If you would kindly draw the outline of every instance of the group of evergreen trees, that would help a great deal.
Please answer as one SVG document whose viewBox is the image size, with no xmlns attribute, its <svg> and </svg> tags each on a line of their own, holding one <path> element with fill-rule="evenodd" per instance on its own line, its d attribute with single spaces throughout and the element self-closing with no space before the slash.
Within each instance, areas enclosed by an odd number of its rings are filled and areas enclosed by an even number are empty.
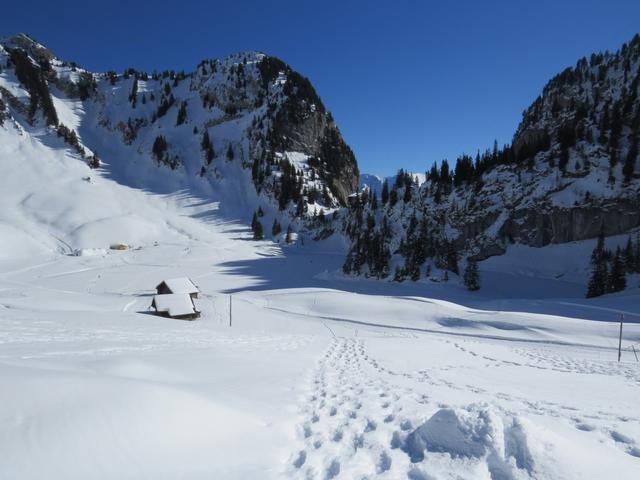
<svg viewBox="0 0 640 480">
<path fill-rule="evenodd" d="M 209 136 L 208 130 L 206 128 L 202 136 L 201 144 L 201 148 L 205 157 L 207 164 L 209 165 L 215 157 L 215 153 L 212 142 Z"/>
<path fill-rule="evenodd" d="M 264 231 L 263 226 L 260 219 L 263 215 L 263 211 L 260 207 L 253 215 L 251 224 L 251 228 L 253 233 L 253 240 L 262 240 L 264 237 Z"/>
<path fill-rule="evenodd" d="M 176 126 L 179 126 L 185 123 L 187 119 L 187 103 L 186 101 L 182 101 L 179 108 L 176 121 Z"/>
<path fill-rule="evenodd" d="M 251 227 L 254 240 L 260 240 L 264 239 L 264 230 L 261 219 L 265 214 L 260 206 L 254 213 L 252 218 Z M 276 217 L 272 225 L 271 234 L 273 238 L 277 237 L 282 231 L 282 226 Z M 291 224 L 288 225 L 285 240 L 288 245 L 294 240 L 292 239 L 293 232 Z"/>
<path fill-rule="evenodd" d="M 478 265 L 476 261 L 468 257 L 467 263 L 463 277 L 464 284 L 468 290 L 472 291 L 476 291 L 480 289 L 480 277 L 479 272 Z"/>
<path fill-rule="evenodd" d="M 591 261 L 592 271 L 587 290 L 586 297 L 591 298 L 603 295 L 607 293 L 619 292 L 626 288 L 626 275 L 632 273 L 640 273 L 640 235 L 636 238 L 635 245 L 630 236 L 624 250 L 619 247 L 613 252 L 605 248 L 604 238 L 604 234 L 601 232 L 596 246 L 593 251 L 591 257 Z"/>
<path fill-rule="evenodd" d="M 132 106 L 132 108 L 136 108 L 137 101 L 138 85 L 138 81 L 137 77 L 135 77 L 132 82 L 132 86 L 128 99 Z"/>
<path fill-rule="evenodd" d="M 637 62 L 640 55 L 640 38 L 637 34 L 629 44 L 625 44 L 618 52 L 592 55 L 590 61 L 585 58 L 580 59 L 574 68 L 568 68 L 551 80 L 545 88 L 544 92 L 525 113 L 521 129 L 535 128 L 540 122 L 548 123 L 548 110 L 554 119 L 563 119 L 555 127 L 560 150 L 557 165 L 564 174 L 568 163 L 569 151 L 579 141 L 601 146 L 608 156 L 611 169 L 610 180 L 615 180 L 613 169 L 619 162 L 623 162 L 623 180 L 627 183 L 633 178 L 638 155 L 638 143 L 640 135 L 640 105 L 637 101 L 640 81 L 640 71 L 633 72 L 632 64 Z M 550 165 L 555 166 L 556 155 L 549 156 Z M 587 158 L 584 167 L 589 167 Z M 581 166 L 577 161 L 576 170 Z"/>
<path fill-rule="evenodd" d="M 279 164 L 279 168 L 281 172 L 279 183 L 276 187 L 275 194 L 278 201 L 280 210 L 284 210 L 287 205 L 292 201 L 297 204 L 301 202 L 303 198 L 302 191 L 303 193 L 304 179 L 302 174 L 296 170 L 295 166 L 287 160 L 282 160 Z"/>
<path fill-rule="evenodd" d="M 75 149 L 77 153 L 83 156 L 85 155 L 85 149 L 80 145 L 78 137 L 75 130 L 70 129 L 63 124 L 59 124 L 56 130 L 58 136 L 62 138 L 67 144 L 71 146 Z"/>
<path fill-rule="evenodd" d="M 387 208 L 391 208 L 400 191 L 404 198 L 407 191 L 415 185 L 414 179 L 404 172 L 400 172 L 393 187 L 390 192 L 386 181 L 383 187 L 380 203 L 382 211 L 378 205 L 377 196 L 370 191 L 364 191 L 352 202 L 350 211 L 345 219 L 344 231 L 351 238 L 352 244 L 342 270 L 348 274 L 372 276 L 379 278 L 388 278 L 392 255 L 398 255 L 404 259 L 403 265 L 397 265 L 394 274 L 394 281 L 412 280 L 416 281 L 421 278 L 424 265 L 430 258 L 439 269 L 459 274 L 458 260 L 459 254 L 454 242 L 446 239 L 437 223 L 424 214 L 418 215 L 413 211 L 398 248 L 392 252 L 390 246 L 393 237 Z M 479 279 L 475 282 L 479 289 Z"/>
<path fill-rule="evenodd" d="M 99 168 L 101 164 L 97 154 L 95 152 L 91 155 L 87 157 L 85 148 L 80 143 L 77 135 L 75 131 L 60 123 L 56 129 L 57 135 L 63 139 L 68 145 L 72 146 L 77 153 L 86 159 L 90 168 L 95 169 Z"/>
<path fill-rule="evenodd" d="M 57 113 L 52 100 L 43 66 L 34 64 L 23 50 L 19 49 L 11 49 L 7 49 L 10 57 L 10 61 L 14 66 L 17 78 L 29 93 L 30 99 L 29 116 L 32 121 L 35 117 L 36 112 L 40 108 L 44 115 L 46 123 L 54 126 L 58 124 L 58 120 Z"/>
<path fill-rule="evenodd" d="M 356 210 L 354 223 L 347 228 L 347 233 L 352 239 L 352 247 L 348 253 L 342 270 L 348 274 L 364 274 L 378 278 L 385 278 L 389 276 L 389 269 L 391 254 L 388 244 L 391 238 L 391 232 L 386 217 L 383 217 L 382 224 L 377 228 L 375 218 L 371 211 L 366 211 L 366 223 L 364 219 L 365 212 L 363 207 Z"/>
<path fill-rule="evenodd" d="M 301 216 L 308 211 L 308 203 L 320 203 L 326 205 L 331 205 L 332 199 L 324 182 L 321 188 L 317 186 L 317 175 L 315 167 L 308 168 L 308 178 L 311 182 L 306 182 L 305 172 L 294 165 L 286 159 L 280 159 L 264 151 L 260 157 L 254 157 L 252 165 L 252 179 L 257 191 L 260 192 L 268 179 L 272 179 L 268 183 L 272 188 L 273 195 L 278 202 L 279 210 L 285 210 L 293 203 L 295 207 L 295 215 Z M 274 171 L 280 174 L 274 176 Z"/>
<path fill-rule="evenodd" d="M 170 156 L 168 149 L 168 143 L 166 139 L 163 135 L 158 135 L 154 141 L 152 148 L 152 154 L 155 159 L 159 162 L 163 163 L 168 166 L 173 170 L 176 169 L 179 163 L 177 156 Z"/>
<path fill-rule="evenodd" d="M 272 237 L 276 237 L 277 236 L 281 233 L 282 229 L 281 225 L 276 218 L 273 223 L 272 228 Z"/>
<path fill-rule="evenodd" d="M 154 141 L 152 148 L 152 153 L 156 160 L 160 161 L 164 157 L 167 152 L 168 146 L 166 139 L 163 135 L 158 135 Z"/>
<path fill-rule="evenodd" d="M 81 72 L 76 86 L 77 90 L 78 97 L 83 101 L 90 97 L 96 90 L 97 86 L 97 82 L 92 74 L 88 72 Z"/>
<path fill-rule="evenodd" d="M 156 121 L 159 118 L 163 117 L 175 103 L 175 98 L 173 94 L 170 89 L 169 85 L 165 83 L 165 87 L 168 87 L 169 94 L 166 88 L 162 96 L 160 102 L 156 111 L 152 117 L 152 123 Z M 186 111 L 184 113 L 186 119 Z M 186 109 L 186 104 L 184 108 Z"/>
<path fill-rule="evenodd" d="M 1 97 L 0 98 L 0 126 L 2 126 L 4 122 L 5 118 L 7 118 L 6 107 L 6 106 Z"/>
</svg>

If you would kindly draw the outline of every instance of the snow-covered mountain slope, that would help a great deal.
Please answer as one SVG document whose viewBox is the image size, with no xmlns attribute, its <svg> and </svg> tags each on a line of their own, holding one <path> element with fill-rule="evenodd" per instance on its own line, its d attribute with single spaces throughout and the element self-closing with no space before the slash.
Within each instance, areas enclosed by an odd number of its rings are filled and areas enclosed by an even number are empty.
<svg viewBox="0 0 640 480">
<path fill-rule="evenodd" d="M 0 130 L 0 185 L 3 207 L 0 213 L 0 224 L 2 243 L 0 258 L 12 260 L 55 252 L 67 253 L 108 249 L 111 244 L 122 243 L 133 246 L 152 245 L 156 242 L 173 242 L 185 236 L 198 237 L 202 232 L 201 226 L 183 215 L 190 210 L 195 215 L 214 211 L 216 205 L 208 202 L 192 208 L 188 205 L 198 199 L 187 195 L 155 195 L 127 187 L 91 169 L 59 145 L 49 146 L 42 143 L 40 132 L 23 130 L 19 125 L 8 123 Z M 167 204 L 184 205 L 184 213 L 169 209 Z"/>
<path fill-rule="evenodd" d="M 425 183 L 416 182 L 412 175 L 400 171 L 387 196 L 375 200 L 366 191 L 340 222 L 353 243 L 345 267 L 347 273 L 394 277 L 394 267 L 398 266 L 396 279 L 428 277 L 430 265 L 457 273 L 457 260 L 467 258 L 478 260 L 505 253 L 511 244 L 541 247 L 595 238 L 602 232 L 607 236 L 632 233 L 640 224 L 640 167 L 638 160 L 640 134 L 640 35 L 614 53 L 594 54 L 590 60 L 582 59 L 550 81 L 539 98 L 524 113 L 511 145 L 494 148 L 473 158 L 463 154 L 452 167 L 445 161 L 429 170 Z M 558 273 L 568 266 L 561 263 Z"/>
<path fill-rule="evenodd" d="M 268 237 L 275 219 L 285 233 L 289 224 L 296 230 L 317 210 L 330 211 L 344 203 L 348 194 L 357 189 L 358 174 L 355 159 L 309 81 L 276 58 L 253 52 L 234 55 L 222 60 L 204 60 L 193 73 L 169 72 L 148 74 L 130 69 L 123 74 L 89 72 L 55 57 L 49 50 L 23 34 L 0 41 L 0 133 L 3 137 L 3 168 L 11 169 L 7 160 L 36 157 L 46 162 L 56 159 L 74 172 L 58 180 L 59 186 L 74 185 L 78 177 L 99 176 L 84 170 L 80 161 L 100 170 L 100 174 L 123 185 L 157 193 L 170 193 L 178 191 L 218 203 L 226 217 L 248 223 L 257 210 Z M 58 237 L 73 249 L 97 246 L 64 212 L 77 206 L 60 207 L 54 222 Z M 104 231 L 126 243 L 148 242 L 160 227 L 138 223 L 138 233 L 118 232 L 117 220 L 104 223 Z M 99 198 L 98 188 L 87 183 L 70 191 L 94 189 L 92 201 L 86 203 L 106 217 L 127 200 Z M 37 209 L 62 203 L 44 200 L 39 207 L 34 199 L 15 207 Z M 35 240 L 50 246 L 56 239 Z M 129 213 L 135 216 L 135 204 L 129 204 Z M 25 235 L 14 231 L 21 228 L 14 224 L 12 236 Z M 77 166 L 66 160 L 75 157 Z M 109 242 L 106 235 L 100 245 Z"/>
</svg>

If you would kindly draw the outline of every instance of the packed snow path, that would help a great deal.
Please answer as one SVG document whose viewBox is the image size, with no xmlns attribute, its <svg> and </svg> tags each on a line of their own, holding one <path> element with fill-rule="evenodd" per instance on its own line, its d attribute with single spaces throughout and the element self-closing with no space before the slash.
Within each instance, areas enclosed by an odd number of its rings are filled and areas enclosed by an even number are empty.
<svg viewBox="0 0 640 480">
<path fill-rule="evenodd" d="M 427 345 L 438 344 L 449 352 L 452 362 L 445 367 L 412 372 L 392 370 L 386 367 L 366 349 L 367 340 L 358 337 L 356 330 L 353 337 L 335 337 L 307 380 L 307 392 L 301 402 L 300 421 L 297 431 L 299 448 L 294 451 L 282 478 L 326 479 L 337 478 L 407 478 L 412 479 L 455 478 L 488 478 L 495 480 L 528 478 L 571 478 L 574 466 L 556 465 L 546 457 L 554 447 L 538 426 L 536 417 L 545 422 L 554 419 L 577 431 L 593 434 L 589 441 L 610 443 L 629 456 L 623 459 L 633 469 L 640 450 L 631 438 L 608 426 L 622 424 L 626 430 L 639 428 L 640 418 L 620 416 L 615 412 L 590 412 L 580 407 L 580 400 L 558 403 L 505 392 L 491 392 L 478 385 L 471 374 L 458 383 L 456 370 L 463 367 L 455 352 L 474 357 L 485 368 L 517 368 L 522 376 L 527 369 L 548 369 L 565 374 L 604 374 L 622 376 L 640 387 L 640 368 L 616 367 L 612 361 L 570 361 L 568 357 L 541 351 L 529 345 L 512 350 L 520 361 L 496 359 L 476 351 L 473 342 L 456 343 L 446 339 L 428 340 Z M 444 397 L 453 400 L 462 396 L 475 402 L 462 406 L 451 406 L 437 400 L 442 390 L 450 392 Z M 588 476 L 594 474 L 588 466 L 582 471 Z M 424 421 L 426 412 L 436 412 Z M 586 466 L 577 464 L 579 470 Z"/>
</svg>

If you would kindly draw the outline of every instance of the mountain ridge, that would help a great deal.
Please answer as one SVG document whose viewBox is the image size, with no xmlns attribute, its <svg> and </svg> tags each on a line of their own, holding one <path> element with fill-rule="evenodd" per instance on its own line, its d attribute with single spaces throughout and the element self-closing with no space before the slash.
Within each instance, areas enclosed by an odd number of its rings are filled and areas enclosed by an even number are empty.
<svg viewBox="0 0 640 480">
<path fill-rule="evenodd" d="M 357 189 L 358 167 L 353 153 L 343 140 L 337 126 L 309 81 L 279 59 L 259 52 L 246 52 L 230 55 L 222 59 L 203 60 L 190 73 L 170 71 L 147 73 L 130 68 L 119 74 L 113 71 L 93 73 L 58 58 L 43 45 L 21 33 L 0 41 L 0 65 L 4 71 L 0 89 L 3 116 L 37 131 L 40 139 L 55 143 L 52 137 L 59 137 L 91 166 L 106 168 L 111 176 L 133 186 L 145 188 L 156 183 L 152 177 L 154 168 L 174 170 L 184 187 L 202 190 L 203 181 L 214 189 L 222 189 L 225 166 L 232 164 L 239 166 L 228 180 L 237 184 L 238 190 L 255 192 L 230 198 L 228 204 L 245 203 L 244 212 L 239 213 L 249 222 L 249 208 L 266 213 L 269 220 L 292 224 L 296 230 L 315 209 L 334 209 L 345 204 L 347 196 Z"/>
<path fill-rule="evenodd" d="M 461 155 L 451 167 L 446 160 L 430 169 L 425 183 L 418 185 L 409 173 L 401 171 L 380 201 L 365 190 L 343 221 L 343 231 L 351 240 L 351 247 L 344 268 L 345 273 L 383 278 L 392 277 L 400 281 L 428 276 L 432 267 L 459 273 L 458 261 L 466 258 L 476 261 L 503 254 L 509 245 L 517 244 L 536 247 L 595 238 L 602 232 L 606 236 L 628 233 L 640 225 L 640 177 L 637 160 L 640 135 L 640 103 L 637 98 L 640 79 L 640 36 L 636 36 L 616 53 L 593 54 L 589 61 L 584 58 L 549 81 L 542 94 L 524 113 L 511 145 L 493 148 L 475 156 Z"/>
<path fill-rule="evenodd" d="M 54 56 L 47 48 L 22 34 L 0 41 L 0 122 L 12 122 L 18 131 L 55 148 L 65 147 L 93 168 L 101 167 L 110 177 L 126 185 L 162 194 L 183 189 L 218 202 L 230 215 L 253 225 L 255 239 L 267 237 L 279 242 L 294 241 L 297 232 L 318 240 L 334 235 L 345 238 L 349 247 L 343 273 L 399 280 L 426 278 L 432 268 L 459 274 L 458 261 L 479 261 L 505 253 L 510 244 L 538 247 L 630 232 L 640 225 L 639 175 L 637 165 L 640 117 L 638 90 L 640 79 L 640 37 L 636 37 L 617 52 L 591 55 L 551 79 L 538 99 L 526 110 L 510 144 L 470 156 L 462 154 L 452 166 L 446 161 L 421 175 L 400 170 L 394 181 L 359 174 L 356 159 L 310 81 L 277 58 L 255 51 L 200 62 L 193 72 L 142 72 L 131 68 L 121 72 L 92 73 Z"/>
</svg>

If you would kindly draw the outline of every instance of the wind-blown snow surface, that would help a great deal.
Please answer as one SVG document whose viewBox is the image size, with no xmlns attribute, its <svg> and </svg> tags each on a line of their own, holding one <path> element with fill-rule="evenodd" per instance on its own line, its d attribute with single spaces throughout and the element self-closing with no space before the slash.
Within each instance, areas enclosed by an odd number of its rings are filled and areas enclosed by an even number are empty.
<svg viewBox="0 0 640 480">
<path fill-rule="evenodd" d="M 0 479 L 217 478 L 380 478 L 441 479 L 594 478 L 637 479 L 640 471 L 640 367 L 629 348 L 640 343 L 638 289 L 595 301 L 582 300 L 583 286 L 567 278 L 547 278 L 501 263 L 528 255 L 539 270 L 563 252 L 544 250 L 514 252 L 481 266 L 484 289 L 475 295 L 464 291 L 453 281 L 447 285 L 426 282 L 410 285 L 346 279 L 337 274 L 345 252 L 337 242 L 293 247 L 251 241 L 247 228 L 220 215 L 219 204 L 181 192 L 162 195 L 128 188 L 60 150 L 44 148 L 33 131 L 2 139 L 0 241 Z M 190 323 L 148 314 L 154 288 L 163 278 L 191 277 L 203 294 L 196 302 L 202 318 Z M 626 313 L 623 361 L 616 363 L 619 311 Z M 115 241 L 133 245 L 129 251 L 108 250 Z M 233 294 L 233 324 L 229 325 L 229 293 Z"/>
</svg>

